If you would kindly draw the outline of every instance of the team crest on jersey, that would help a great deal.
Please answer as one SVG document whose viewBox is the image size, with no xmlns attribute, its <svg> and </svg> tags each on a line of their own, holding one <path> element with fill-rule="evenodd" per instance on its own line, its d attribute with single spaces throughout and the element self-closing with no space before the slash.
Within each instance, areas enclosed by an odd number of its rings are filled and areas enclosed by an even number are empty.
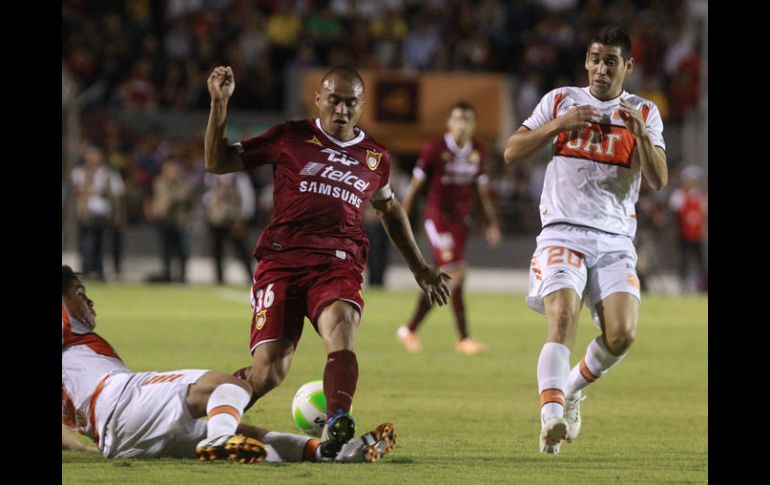
<svg viewBox="0 0 770 485">
<path fill-rule="evenodd" d="M 479 151 L 477 150 L 473 150 L 469 156 L 469 161 L 473 164 L 479 164 L 481 159 L 481 156 Z"/>
<path fill-rule="evenodd" d="M 381 159 L 382 153 L 374 151 L 368 150 L 366 152 L 366 163 L 369 169 L 373 171 L 376 170 L 380 163 Z"/>
<path fill-rule="evenodd" d="M 314 135 L 313 137 L 307 140 L 304 140 L 308 143 L 310 143 L 319 146 L 323 146 L 323 145 L 317 137 L 317 136 Z"/>
<path fill-rule="evenodd" d="M 257 330 L 261 330 L 261 328 L 263 328 L 266 323 L 267 319 L 266 318 L 266 309 L 263 309 L 255 314 L 254 319 L 255 317 L 255 325 Z"/>
</svg>

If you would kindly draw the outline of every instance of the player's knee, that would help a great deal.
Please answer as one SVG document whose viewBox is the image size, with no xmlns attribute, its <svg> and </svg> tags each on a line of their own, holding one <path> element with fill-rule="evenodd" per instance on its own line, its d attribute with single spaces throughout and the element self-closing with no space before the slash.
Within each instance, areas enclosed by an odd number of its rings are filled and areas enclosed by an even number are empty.
<svg viewBox="0 0 770 485">
<path fill-rule="evenodd" d="M 245 390 L 251 396 L 253 389 L 249 382 L 232 376 L 228 376 L 229 378 L 227 383 L 233 384 L 238 386 Z"/>
<path fill-rule="evenodd" d="M 251 393 L 257 396 L 262 396 L 282 383 L 286 377 L 288 372 L 280 362 L 276 362 L 269 365 L 253 367 L 249 376 L 249 383 L 252 389 Z"/>
<path fill-rule="evenodd" d="M 613 332 L 605 337 L 607 347 L 610 353 L 615 356 L 619 356 L 627 352 L 635 340 L 636 336 L 636 327 L 632 325 L 625 325 L 618 331 Z"/>
<path fill-rule="evenodd" d="M 449 282 L 450 290 L 455 291 L 461 288 L 464 282 L 465 276 L 465 270 L 459 270 L 451 273 L 452 278 Z"/>
<path fill-rule="evenodd" d="M 569 334 L 575 319 L 573 314 L 568 309 L 564 308 L 565 309 L 558 309 L 550 313 L 549 324 L 550 333 L 564 337 Z"/>
<path fill-rule="evenodd" d="M 350 319 L 342 319 L 322 335 L 327 353 L 345 349 L 348 350 L 353 350 L 358 323 Z"/>
</svg>

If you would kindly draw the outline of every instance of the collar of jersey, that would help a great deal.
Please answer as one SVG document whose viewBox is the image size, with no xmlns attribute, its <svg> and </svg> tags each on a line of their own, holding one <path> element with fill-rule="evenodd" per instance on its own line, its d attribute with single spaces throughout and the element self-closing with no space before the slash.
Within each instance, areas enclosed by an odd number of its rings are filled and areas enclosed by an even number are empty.
<svg viewBox="0 0 770 485">
<path fill-rule="evenodd" d="M 363 130 L 357 127 L 354 128 L 359 130 L 358 135 L 354 138 L 347 141 L 343 141 L 339 140 L 325 132 L 322 126 L 319 118 L 315 118 L 315 123 L 316 127 L 331 141 L 337 145 L 341 147 L 346 147 L 351 146 L 357 144 L 363 140 L 366 136 Z"/>
<path fill-rule="evenodd" d="M 622 97 L 630 95 L 623 89 L 618 96 L 608 100 L 604 101 L 600 100 L 600 99 L 595 97 L 590 91 L 590 86 L 583 88 L 590 97 L 597 102 L 602 104 L 607 105 L 618 102 Z"/>
<path fill-rule="evenodd" d="M 449 132 L 445 132 L 444 139 L 447 146 L 457 157 L 467 157 L 470 153 L 472 149 L 472 142 L 470 139 L 463 148 L 459 148 L 457 144 L 454 139 Z"/>
</svg>

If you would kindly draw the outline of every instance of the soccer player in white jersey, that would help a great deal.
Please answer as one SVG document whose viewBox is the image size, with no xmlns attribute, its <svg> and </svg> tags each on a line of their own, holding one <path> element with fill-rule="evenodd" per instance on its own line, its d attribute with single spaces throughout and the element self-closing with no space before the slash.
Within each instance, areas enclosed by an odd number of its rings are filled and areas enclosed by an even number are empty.
<svg viewBox="0 0 770 485">
<path fill-rule="evenodd" d="M 558 454 L 562 441 L 576 438 L 581 429 L 580 402 L 584 397 L 582 389 L 603 375 L 625 356 L 636 335 L 640 297 L 639 284 L 635 268 L 637 257 L 632 241 L 636 230 L 635 206 L 643 174 L 652 188 L 659 190 L 666 185 L 668 176 L 662 123 L 658 109 L 651 101 L 624 91 L 624 80 L 634 67 L 630 37 L 616 28 L 605 27 L 591 39 L 584 61 L 590 84 L 586 87 L 566 87 L 553 90 L 544 96 L 532 114 L 508 140 L 504 155 L 507 164 L 525 159 L 551 143 L 555 153 L 547 168 L 540 206 L 542 228 L 530 266 L 528 305 L 547 316 L 547 337 L 538 359 L 537 376 L 541 407 L 540 452 Z M 601 334 L 589 344 L 584 357 L 570 371 L 570 352 L 575 340 L 579 311 L 585 301 Z"/>
<path fill-rule="evenodd" d="M 258 463 L 264 461 L 314 461 L 373 462 L 394 449 L 396 439 L 392 423 L 384 423 L 359 438 L 345 443 L 334 457 L 329 458 L 320 456 L 320 440 L 305 436 L 272 431 L 240 423 L 241 415 L 251 396 L 251 387 L 247 382 L 226 373 L 197 369 L 139 372 L 130 371 L 109 343 L 93 331 L 96 323 L 93 301 L 87 296 L 83 283 L 70 267 L 65 265 L 62 269 L 62 448 L 99 452 L 106 458 L 198 457 L 203 461 L 225 459 L 242 463 Z M 85 445 L 76 438 L 74 430 L 92 438 L 98 448 Z"/>
</svg>

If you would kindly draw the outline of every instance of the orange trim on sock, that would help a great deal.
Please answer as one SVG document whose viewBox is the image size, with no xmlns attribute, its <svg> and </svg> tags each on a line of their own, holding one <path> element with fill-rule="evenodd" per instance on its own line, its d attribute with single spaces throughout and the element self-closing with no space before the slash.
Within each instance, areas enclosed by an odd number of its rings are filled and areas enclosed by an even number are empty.
<svg viewBox="0 0 770 485">
<path fill-rule="evenodd" d="M 233 416 L 239 423 L 241 418 L 241 414 L 235 407 L 228 405 L 222 405 L 212 409 L 208 414 L 208 418 L 211 418 L 219 414 L 224 413 L 231 414 L 229 415 Z"/>
<path fill-rule="evenodd" d="M 545 389 L 540 395 L 540 399 L 541 407 L 548 403 L 554 402 L 562 405 L 563 406 L 565 402 L 564 392 L 559 389 Z"/>
<path fill-rule="evenodd" d="M 585 363 L 585 359 L 582 359 L 580 363 L 580 372 L 583 378 L 590 383 L 594 382 L 594 381 L 600 377 L 595 375 L 590 371 Z"/>
<path fill-rule="evenodd" d="M 310 438 L 306 444 L 303 454 L 303 461 L 316 461 L 316 450 L 320 444 L 320 440 L 315 438 Z"/>
</svg>

